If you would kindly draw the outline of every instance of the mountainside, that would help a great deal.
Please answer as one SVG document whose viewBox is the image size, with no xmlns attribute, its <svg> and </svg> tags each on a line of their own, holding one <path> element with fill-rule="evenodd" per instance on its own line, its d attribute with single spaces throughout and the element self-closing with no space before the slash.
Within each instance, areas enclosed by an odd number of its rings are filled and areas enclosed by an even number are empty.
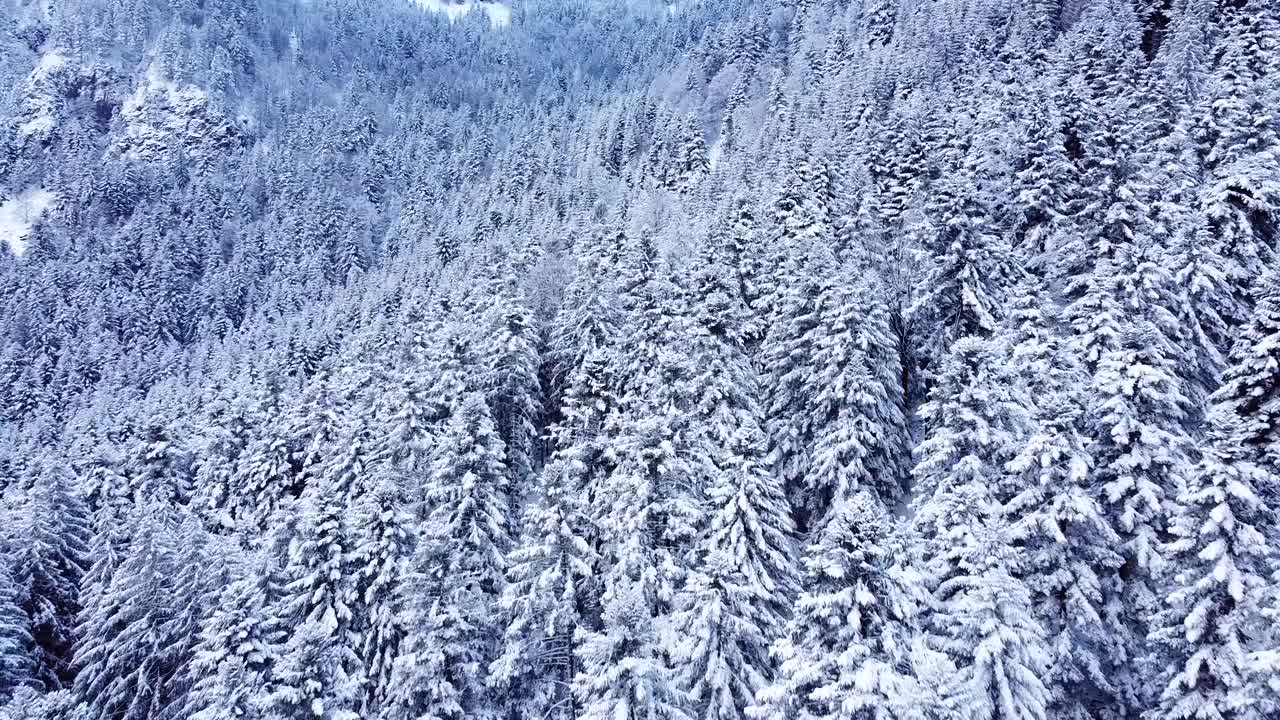
<svg viewBox="0 0 1280 720">
<path fill-rule="evenodd" d="M 562 0 L 0 0 L 0 720 L 572 720 L 1261 720 L 1280 716 L 1280 9 L 1271 0 Z"/>
</svg>

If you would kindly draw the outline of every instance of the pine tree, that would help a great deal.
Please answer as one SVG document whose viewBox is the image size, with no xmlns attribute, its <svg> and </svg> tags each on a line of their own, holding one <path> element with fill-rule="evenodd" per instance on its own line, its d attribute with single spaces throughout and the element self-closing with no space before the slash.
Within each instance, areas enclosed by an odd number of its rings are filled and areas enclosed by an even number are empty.
<svg viewBox="0 0 1280 720">
<path fill-rule="evenodd" d="M 841 500 L 804 554 L 803 592 L 797 600 L 786 634 L 774 644 L 773 653 L 780 662 L 776 682 L 757 693 L 757 704 L 748 714 L 760 720 L 788 720 L 792 718 L 922 718 L 932 716 L 937 698 L 911 674 L 910 648 L 914 634 L 913 625 L 921 593 L 909 574 L 899 573 L 890 557 L 892 547 L 884 508 L 865 491 Z"/>
<path fill-rule="evenodd" d="M 506 515 L 509 510 L 503 447 L 482 394 L 472 393 L 465 397 L 437 443 L 427 495 L 430 513 L 422 528 L 409 579 L 402 586 L 402 597 L 407 613 L 407 630 L 391 678 L 391 694 L 384 703 L 382 717 L 391 720 L 426 717 L 449 718 L 496 718 L 497 707 L 485 681 L 488 667 L 497 657 L 501 628 L 498 603 L 505 579 L 505 555 L 510 545 Z"/>
<path fill-rule="evenodd" d="M 1005 469 L 1030 429 L 1026 398 L 1013 385 L 1000 345 L 992 341 L 976 338 L 963 338 L 951 347 L 926 404 L 919 410 L 928 432 L 917 450 L 918 462 L 914 470 L 916 501 L 915 523 L 931 552 L 930 574 L 936 583 L 956 573 L 954 533 L 970 532 L 967 526 L 980 509 L 969 502 L 975 498 L 998 503 L 1009 500 L 1013 489 Z"/>
<path fill-rule="evenodd" d="M 7 567 L 0 567 L 0 704 L 6 703 L 17 689 L 30 684 L 33 680 L 32 653 L 34 642 L 30 634 L 28 617 L 18 605 L 18 589 L 11 577 Z"/>
<path fill-rule="evenodd" d="M 579 634 L 594 621 L 594 570 L 599 558 L 585 534 L 588 523 L 587 509 L 569 461 L 559 456 L 541 473 L 542 494 L 527 513 L 524 539 L 507 557 L 507 585 L 502 597 L 502 607 L 508 619 L 503 652 L 490 668 L 491 682 L 504 694 L 510 707 L 546 717 L 567 719 L 577 717 L 569 689 L 577 670 L 576 650 Z"/>
<path fill-rule="evenodd" d="M 1280 156 L 1280 127 L 1265 109 L 1267 89 L 1280 63 L 1275 44 L 1280 36 L 1280 17 L 1265 2 L 1227 3 L 1221 11 L 1221 35 L 1208 85 L 1198 134 L 1207 177 L 1200 203 L 1218 243 L 1218 252 L 1227 262 L 1227 278 L 1234 289 L 1240 310 L 1245 314 L 1252 305 L 1249 287 L 1274 260 L 1274 237 L 1280 216 L 1280 183 L 1266 168 L 1274 166 Z M 1231 317 L 1232 324 L 1243 324 L 1245 316 Z"/>
<path fill-rule="evenodd" d="M 130 548 L 95 606 L 85 606 L 86 618 L 76 654 L 75 695 L 90 708 L 95 720 L 141 720 L 158 716 L 172 699 L 165 695 L 166 680 L 179 669 L 165 663 L 169 648 L 181 639 L 168 636 L 163 630 L 174 609 L 174 530 L 171 512 L 156 502 L 138 507 L 129 519 Z"/>
<path fill-rule="evenodd" d="M 889 503 L 899 498 L 902 487 L 902 469 L 907 453 L 906 422 L 901 400 L 899 356 L 891 338 L 888 308 L 876 297 L 881 285 L 848 266 L 833 266 L 830 257 L 807 268 L 804 284 L 790 292 L 762 348 L 770 388 L 769 429 L 773 454 L 802 530 L 820 525 L 830 507 L 842 497 L 861 489 L 872 489 Z"/>
<path fill-rule="evenodd" d="M 356 651 L 360 640 L 355 628 L 356 596 L 356 573 L 351 556 L 354 541 L 346 494 L 337 482 L 342 474 L 315 478 L 296 505 L 296 525 L 283 569 L 284 588 L 270 610 L 274 621 L 288 633 L 275 651 L 278 656 L 271 693 L 263 700 L 264 713 L 269 717 L 288 718 L 302 716 L 314 705 L 318 716 L 339 718 L 354 717 L 360 700 L 359 685 L 364 682 L 363 669 Z"/>
<path fill-rule="evenodd" d="M 940 584 L 934 594 L 939 607 L 930 620 L 941 648 L 956 661 L 957 673 L 943 690 L 946 705 L 957 717 L 976 720 L 1044 720 L 1052 697 L 1043 680 L 1050 660 L 1044 631 L 1033 614 L 1030 594 L 1024 584 L 1010 573 L 1015 552 L 997 507 L 976 508 L 977 518 L 960 533 L 954 533 L 958 573 Z M 971 502 L 984 503 L 978 492 L 964 498 Z"/>
<path fill-rule="evenodd" d="M 523 489 L 531 479 L 538 425 L 540 421 L 542 392 L 539 374 L 540 360 L 535 326 L 531 312 L 513 277 L 506 277 L 494 294 L 486 322 L 491 328 L 488 344 L 489 350 L 481 351 L 487 363 L 483 385 L 497 428 L 505 446 L 512 488 Z"/>
<path fill-rule="evenodd" d="M 295 629 L 280 659 L 274 669 L 274 683 L 266 702 L 265 719 L 270 720 L 358 720 L 361 716 L 353 709 L 358 706 L 360 677 L 352 674 L 349 669 L 357 664 L 354 652 L 344 645 L 342 637 L 321 623 L 306 622 Z"/>
<path fill-rule="evenodd" d="M 22 504 L 14 511 L 7 513 L 6 531 L 15 550 L 12 557 L 12 578 L 18 588 L 20 605 L 28 618 L 30 633 L 35 642 L 33 671 L 35 681 L 52 690 L 67 686 L 75 675 L 71 668 L 75 619 L 80 609 L 79 586 L 85 571 L 86 544 L 88 539 L 87 513 L 66 472 L 55 466 L 36 465 L 33 469 L 36 474 Z"/>
<path fill-rule="evenodd" d="M 587 720 L 693 720 L 687 709 L 688 700 L 680 690 L 671 670 L 667 668 L 658 648 L 657 630 L 644 589 L 623 577 L 611 588 L 606 596 L 601 629 L 589 635 L 579 650 L 580 668 L 573 685 L 573 693 L 581 709 L 577 717 Z"/>
<path fill-rule="evenodd" d="M 1010 572 L 1027 583 L 1036 612 L 1048 635 L 1053 661 L 1044 680 L 1052 695 L 1051 716 L 1086 720 L 1122 710 L 1113 678 L 1127 651 L 1117 638 L 1109 606 L 1114 598 L 1114 574 L 1124 561 L 1116 549 L 1120 539 L 1109 523 L 1090 483 L 1095 464 L 1084 433 L 1087 373 L 1073 353 L 1067 338 L 1059 335 L 1057 314 L 1029 289 L 1017 299 L 1009 318 L 1018 324 L 1009 337 L 1018 384 L 1025 388 L 1033 402 L 1033 431 L 1007 466 L 1015 493 L 1008 506 L 1012 536 L 1021 552 L 1020 562 Z"/>
<path fill-rule="evenodd" d="M 916 302 L 915 311 L 937 318 L 946 346 L 963 337 L 989 337 L 995 332 L 1006 295 L 1016 282 L 1017 272 L 1010 262 L 1011 253 L 988 208 L 984 207 L 973 185 L 973 171 L 967 171 L 943 183 L 936 201 L 937 238 L 932 238 L 928 249 L 933 253 L 933 262 L 923 282 L 924 292 Z"/>
<path fill-rule="evenodd" d="M 1171 588 L 1153 625 L 1152 638 L 1161 648 L 1163 690 L 1158 706 L 1147 713 L 1148 717 L 1173 720 L 1187 718 L 1261 718 L 1267 715 L 1255 703 L 1263 694 L 1248 655 L 1267 637 L 1260 601 L 1269 585 L 1267 578 L 1275 552 L 1263 531 L 1275 518 L 1257 491 L 1271 481 L 1265 470 L 1250 462 L 1239 436 L 1238 419 L 1227 405 L 1218 405 L 1213 413 L 1208 447 L 1201 462 L 1180 495 L 1169 529 L 1174 538 L 1166 550 L 1166 559 L 1174 569 Z"/>
<path fill-rule="evenodd" d="M 351 561 L 355 575 L 356 601 L 361 611 L 354 624 L 360 637 L 359 654 L 367 677 L 363 713 L 374 716 L 389 695 L 394 661 L 405 633 L 405 621 L 400 590 L 414 545 L 413 517 L 408 510 L 408 497 L 396 475 L 388 468 L 383 467 L 373 487 L 357 501 L 353 521 L 354 544 Z"/>
<path fill-rule="evenodd" d="M 164 704 L 153 715 L 158 720 L 184 720 L 189 693 L 201 677 L 192 667 L 201 625 L 213 608 L 208 598 L 215 596 L 227 582 L 223 553 L 211 546 L 211 541 L 196 515 L 187 513 L 174 533 L 175 548 L 173 557 L 172 598 L 170 611 L 158 630 L 169 641 L 163 647 L 157 663 L 170 669 L 160 689 Z"/>
<path fill-rule="evenodd" d="M 1093 483 L 1100 494 L 1107 519 L 1120 537 L 1119 548 L 1125 561 L 1116 578 L 1114 635 L 1127 646 L 1126 663 L 1115 679 L 1130 707 L 1150 707 L 1144 695 L 1152 689 L 1143 681 L 1148 671 L 1139 665 L 1150 655 L 1144 648 L 1145 625 L 1157 607 L 1157 583 L 1166 566 L 1161 544 L 1171 508 L 1189 469 L 1190 440 L 1182 426 L 1187 402 L 1170 356 L 1164 353 L 1159 333 L 1148 324 L 1125 332 L 1117 349 L 1104 354 L 1095 373 L 1089 411 L 1095 445 L 1096 468 Z"/>
<path fill-rule="evenodd" d="M 1234 416 L 1232 421 L 1246 454 L 1245 459 L 1263 468 L 1273 476 L 1280 470 L 1280 445 L 1276 430 L 1280 420 L 1280 374 L 1275 370 L 1280 362 L 1280 273 L 1272 272 L 1259 282 L 1258 300 L 1248 324 L 1243 328 L 1230 356 L 1230 364 L 1223 374 L 1222 385 L 1213 397 L 1214 404 L 1222 406 L 1222 412 Z M 1258 489 L 1267 499 L 1274 499 L 1280 492 L 1273 481 Z"/>
<path fill-rule="evenodd" d="M 773 664 L 767 653 L 770 645 L 784 633 L 789 599 L 796 593 L 797 579 L 794 565 L 790 517 L 784 494 L 764 463 L 764 437 L 758 428 L 745 423 L 728 442 L 725 451 L 731 460 L 720 465 L 717 484 L 709 493 L 713 514 L 696 563 L 678 602 L 673 624 L 678 645 L 673 655 L 683 686 L 688 691 L 698 718 L 722 720 L 741 717 L 758 692 L 771 680 Z"/>
<path fill-rule="evenodd" d="M 219 592 L 217 606 L 202 623 L 191 666 L 191 673 L 196 680 L 186 699 L 184 715 L 196 720 L 230 720 L 253 716 L 270 692 L 271 673 L 276 651 L 283 638 L 284 630 L 268 610 L 281 592 L 279 571 L 269 554 L 263 553 L 261 559 L 253 559 L 247 564 L 245 575 L 230 582 Z"/>
<path fill-rule="evenodd" d="M 676 152 L 676 167 L 673 174 L 676 187 L 686 191 L 693 187 L 711 169 L 706 144 L 701 124 L 695 115 L 690 114 L 684 118 L 680 126 L 679 146 Z"/>
</svg>

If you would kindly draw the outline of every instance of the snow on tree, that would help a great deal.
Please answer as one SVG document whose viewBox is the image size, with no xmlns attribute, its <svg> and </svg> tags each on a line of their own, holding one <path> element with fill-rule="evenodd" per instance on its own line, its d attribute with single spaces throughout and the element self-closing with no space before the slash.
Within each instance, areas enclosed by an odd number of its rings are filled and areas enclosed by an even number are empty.
<svg viewBox="0 0 1280 720">
<path fill-rule="evenodd" d="M 1091 483 L 1094 462 L 1084 433 L 1087 374 L 1067 339 L 1058 332 L 1057 316 L 1031 293 L 1020 295 L 1009 318 L 1017 324 L 1009 336 L 1017 381 L 1032 397 L 1034 429 L 1007 466 L 1016 493 L 1007 505 L 1011 535 L 1022 555 L 1012 573 L 1027 583 L 1036 613 L 1047 632 L 1052 661 L 1044 680 L 1052 694 L 1051 715 L 1086 720 L 1121 707 L 1112 674 L 1127 652 L 1117 640 L 1110 609 L 1115 588 L 1112 578 L 1124 561 L 1116 549 L 1120 539 L 1107 520 Z"/>
<path fill-rule="evenodd" d="M 700 556 L 678 600 L 672 623 L 677 645 L 672 653 L 683 687 L 687 688 L 698 718 L 724 720 L 741 717 L 758 692 L 771 680 L 773 666 L 767 650 L 782 635 L 789 610 L 788 601 L 795 595 L 797 584 L 790 512 L 780 487 L 765 463 L 764 438 L 757 425 L 743 424 L 724 448 L 729 460 L 720 465 L 717 484 L 708 492 L 714 513 L 698 551 Z"/>
<path fill-rule="evenodd" d="M 1270 481 L 1266 471 L 1251 462 L 1238 434 L 1240 418 L 1232 413 L 1229 405 L 1218 405 L 1212 415 L 1208 444 L 1200 463 L 1181 492 L 1169 529 L 1173 537 L 1165 552 L 1165 559 L 1175 568 L 1161 610 L 1153 622 L 1151 638 L 1157 645 L 1164 670 L 1161 675 L 1164 685 L 1158 705 L 1147 714 L 1154 718 L 1261 718 L 1267 716 L 1256 703 L 1263 693 L 1249 656 L 1268 638 L 1263 602 L 1271 587 L 1268 578 L 1275 552 L 1264 532 L 1275 516 L 1257 490 Z"/>
<path fill-rule="evenodd" d="M 180 669 L 165 662 L 171 646 L 181 640 L 163 631 L 175 605 L 174 525 L 171 511 L 154 501 L 137 508 L 129 519 L 130 547 L 95 606 L 86 606 L 76 651 L 75 694 L 91 711 L 96 720 L 155 717 L 176 698 L 166 696 L 168 678 Z"/>
<path fill-rule="evenodd" d="M 287 634 L 273 651 L 278 655 L 273 684 L 263 702 L 267 717 L 302 717 L 313 708 L 316 715 L 337 718 L 354 717 L 360 701 L 359 685 L 364 682 L 363 668 L 356 650 L 360 642 L 355 626 L 358 601 L 352 552 L 355 542 L 347 495 L 340 481 L 347 476 L 341 473 L 316 476 L 298 501 L 296 526 L 288 543 L 287 554 L 282 570 L 283 588 L 270 609 L 273 619 Z"/>
<path fill-rule="evenodd" d="M 197 720 L 231 720 L 253 715 L 268 695 L 272 669 L 284 630 L 269 609 L 282 590 L 279 570 L 268 552 L 250 561 L 243 570 L 244 574 L 228 583 L 219 594 L 216 606 L 202 624 L 191 664 L 191 673 L 196 679 L 185 700 L 185 716 Z"/>
<path fill-rule="evenodd" d="M 1015 282 L 1017 273 L 1010 263 L 1011 253 L 995 222 L 990 210 L 982 205 L 973 187 L 973 171 L 969 170 L 943 183 L 935 200 L 937 236 L 930 239 L 927 249 L 933 253 L 933 261 L 924 280 L 924 292 L 914 305 L 914 312 L 937 318 L 946 346 L 963 337 L 988 337 L 995 332 L 1006 294 Z"/>
<path fill-rule="evenodd" d="M 774 457 L 795 510 L 798 526 L 803 529 L 819 525 L 831 507 L 840 497 L 867 487 L 891 502 L 900 495 L 907 443 L 898 356 L 890 335 L 888 307 L 874 296 L 879 284 L 849 265 L 839 266 L 828 255 L 806 269 L 807 280 L 787 294 L 775 331 L 767 335 L 762 349 L 770 392 L 769 427 Z"/>
<path fill-rule="evenodd" d="M 911 654 L 917 610 L 922 593 L 913 575 L 902 571 L 891 558 L 892 544 L 884 506 L 864 491 L 841 500 L 805 552 L 802 587 L 785 635 L 776 642 L 772 651 L 780 663 L 775 682 L 759 691 L 748 715 L 759 720 L 839 718 L 925 718 L 935 716 L 937 696 L 913 674 Z"/>
<path fill-rule="evenodd" d="M 79 585 L 84 574 L 88 539 L 87 512 L 67 472 L 56 465 L 39 463 L 30 468 L 34 475 L 20 504 L 3 515 L 7 543 L 12 549 L 9 561 L 13 582 L 17 585 L 19 605 L 27 615 L 29 631 L 35 643 L 32 672 L 35 681 L 52 690 L 68 686 L 75 674 L 71 666 L 75 637 L 74 624 L 80 608 Z"/>
<path fill-rule="evenodd" d="M 1200 202 L 1218 246 L 1218 253 L 1227 260 L 1227 277 L 1245 314 L 1251 306 L 1250 286 L 1274 260 L 1274 238 L 1280 214 L 1280 182 L 1266 168 L 1273 166 L 1280 155 L 1280 129 L 1266 109 L 1267 92 L 1280 62 L 1275 45 L 1280 35 L 1280 18 L 1269 4 L 1254 2 L 1224 3 L 1219 21 L 1220 41 L 1216 48 L 1197 130 L 1207 177 Z M 1244 323 L 1244 315 L 1229 318 L 1235 324 Z"/>
<path fill-rule="evenodd" d="M 359 703 L 361 676 L 351 674 L 350 668 L 358 665 L 354 652 L 344 644 L 343 638 L 322 623 L 306 622 L 296 628 L 274 669 L 274 681 L 264 704 L 264 716 L 269 720 L 357 720 L 361 717 L 355 710 Z"/>
<path fill-rule="evenodd" d="M 1025 399 L 1008 379 L 1010 372 L 999 343 L 970 336 L 955 342 L 949 351 L 927 402 L 919 411 L 928 433 L 917 449 L 918 462 L 914 470 L 916 501 L 915 523 L 931 553 L 930 573 L 936 583 L 955 572 L 954 559 L 955 544 L 950 541 L 952 532 L 965 532 L 965 526 L 979 509 L 968 503 L 976 496 L 995 503 L 1009 499 L 1012 488 L 1006 468 L 1031 427 Z"/>
<path fill-rule="evenodd" d="M 577 717 L 586 720 L 692 720 L 688 699 L 680 689 L 672 671 L 666 665 L 660 649 L 658 633 L 645 590 L 637 583 L 621 577 L 606 595 L 601 630 L 589 634 L 579 650 L 580 668 L 573 682 L 573 693 L 579 707 Z"/>
<path fill-rule="evenodd" d="M 496 717 L 497 711 L 486 677 L 489 665 L 497 656 L 502 633 L 498 603 L 505 581 L 505 554 L 509 548 L 507 478 L 503 447 L 482 394 L 467 394 L 438 441 L 426 498 L 430 513 L 420 529 L 419 545 L 412 558 L 409 578 L 400 586 L 407 617 L 407 631 L 391 676 L 391 691 L 383 706 L 382 718 L 397 720 L 426 716 L 439 718 Z"/>
<path fill-rule="evenodd" d="M 416 538 L 413 515 L 408 511 L 409 499 L 401 481 L 391 468 L 383 467 L 376 475 L 370 488 L 356 502 L 352 524 L 355 538 L 351 558 L 355 579 L 356 602 L 361 611 L 353 622 L 359 637 L 358 652 L 366 672 L 365 699 L 362 708 L 366 714 L 374 715 L 390 692 L 394 661 L 405 633 L 405 621 L 400 586 L 403 582 Z"/>
<path fill-rule="evenodd" d="M 507 621 L 503 652 L 490 667 L 491 681 L 515 706 L 543 717 L 566 719 L 576 717 L 570 687 L 578 667 L 576 651 L 580 632 L 593 622 L 596 608 L 594 568 L 600 558 L 585 534 L 589 522 L 586 503 L 569 462 L 560 456 L 541 472 L 541 496 L 531 507 L 524 522 L 525 532 L 522 542 L 507 555 L 507 583 L 501 602 Z"/>
<path fill-rule="evenodd" d="M 956 540 L 957 574 L 941 583 L 934 593 L 939 606 L 929 619 L 939 647 L 952 656 L 958 671 L 941 690 L 946 707 L 957 717 L 976 720 L 1030 720 L 1047 718 L 1051 697 L 1043 679 L 1051 660 L 1044 630 L 1034 615 L 1030 594 L 1025 584 L 1010 573 L 1016 553 L 999 510 L 988 505 L 975 510 L 977 517 L 961 532 L 951 536 Z M 986 502 L 977 492 L 964 498 L 980 505 Z"/>
<path fill-rule="evenodd" d="M 681 122 L 679 126 L 680 137 L 675 159 L 675 167 L 672 174 L 675 186 L 683 191 L 687 191 L 697 184 L 700 179 L 710 171 L 710 164 L 705 140 L 700 122 L 695 115 L 689 114 Z"/>
<path fill-rule="evenodd" d="M 514 502 L 530 481 L 537 439 L 537 426 L 540 421 L 542 392 L 539 374 L 540 360 L 536 330 L 531 312 L 514 278 L 509 276 L 494 284 L 486 320 L 491 328 L 486 348 L 480 352 L 486 359 L 486 378 L 483 383 L 497 428 L 505 446 L 507 462 L 511 475 L 511 487 L 517 490 Z"/>
<path fill-rule="evenodd" d="M 1232 416 L 1237 438 L 1246 452 L 1245 458 L 1263 468 L 1273 476 L 1280 470 L 1280 444 L 1277 440 L 1276 426 L 1280 423 L 1280 329 L 1280 274 L 1273 272 L 1259 282 L 1258 300 L 1247 325 L 1242 328 L 1229 359 L 1230 365 L 1224 372 L 1221 386 L 1212 398 L 1213 403 L 1222 407 L 1222 412 Z M 1257 489 L 1273 504 L 1280 492 L 1274 479 Z"/>
<path fill-rule="evenodd" d="M 18 604 L 18 590 L 7 567 L 0 567 L 0 703 L 7 703 L 17 689 L 30 684 L 33 680 L 32 651 L 34 643 L 29 630 L 29 619 Z"/>
</svg>

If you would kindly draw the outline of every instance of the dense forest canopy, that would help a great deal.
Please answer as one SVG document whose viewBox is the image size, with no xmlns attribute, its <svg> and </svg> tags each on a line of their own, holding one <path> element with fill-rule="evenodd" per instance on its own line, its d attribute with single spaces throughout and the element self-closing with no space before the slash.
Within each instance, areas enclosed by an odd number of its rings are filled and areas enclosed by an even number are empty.
<svg viewBox="0 0 1280 720">
<path fill-rule="evenodd" d="M 0 720 L 1266 720 L 1280 715 L 1280 2 L 1252 0 L 0 0 Z"/>
</svg>

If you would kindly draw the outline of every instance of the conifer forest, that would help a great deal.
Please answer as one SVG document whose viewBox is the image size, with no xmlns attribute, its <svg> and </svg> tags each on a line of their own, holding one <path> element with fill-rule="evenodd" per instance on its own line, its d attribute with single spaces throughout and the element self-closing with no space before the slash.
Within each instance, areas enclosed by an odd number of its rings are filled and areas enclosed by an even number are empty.
<svg viewBox="0 0 1280 720">
<path fill-rule="evenodd" d="M 0 720 L 1280 720 L 1280 0 L 0 0 Z"/>
</svg>

